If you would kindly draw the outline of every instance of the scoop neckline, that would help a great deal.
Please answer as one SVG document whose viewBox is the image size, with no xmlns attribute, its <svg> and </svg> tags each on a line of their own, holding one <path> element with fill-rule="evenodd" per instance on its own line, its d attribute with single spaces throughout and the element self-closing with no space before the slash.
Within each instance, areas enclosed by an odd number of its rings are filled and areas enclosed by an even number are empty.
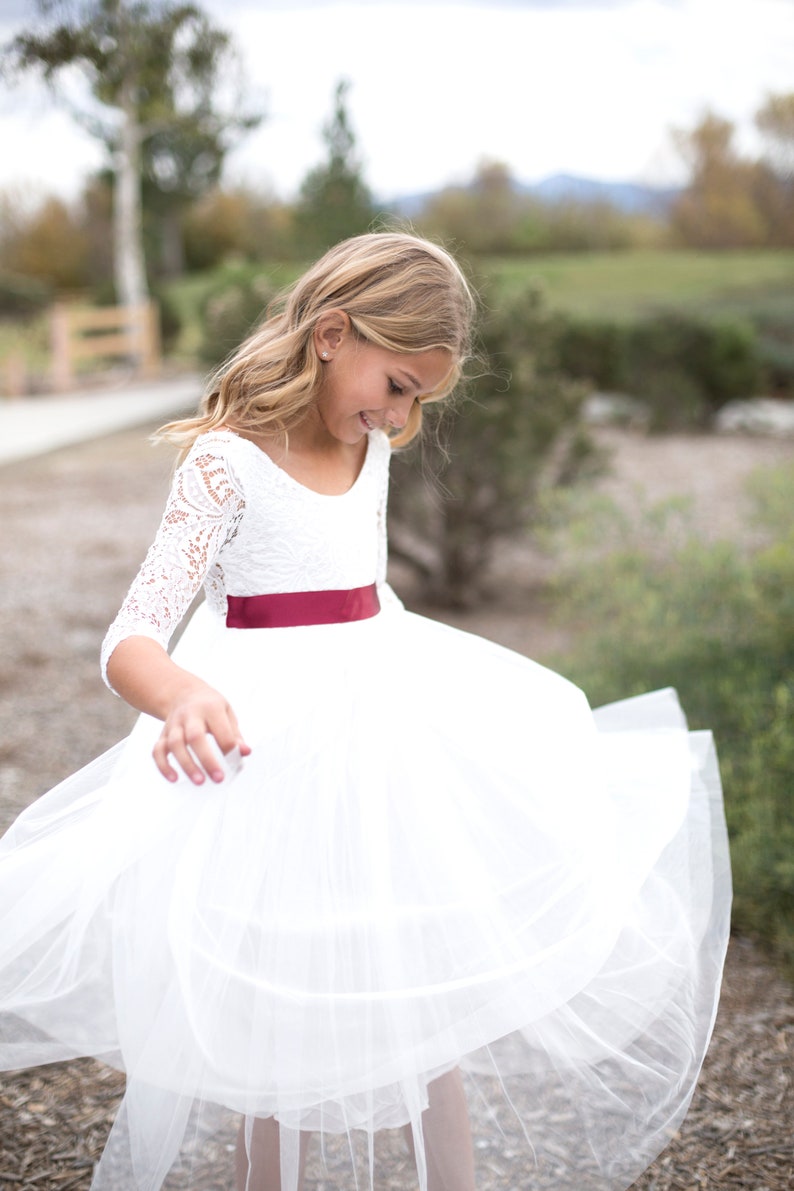
<svg viewBox="0 0 794 1191">
<path fill-rule="evenodd" d="M 375 432 L 368 432 L 365 455 L 360 468 L 351 486 L 342 493 L 324 493 L 312 488 L 298 480 L 272 459 L 270 455 L 250 439 L 225 426 L 222 430 L 217 430 L 212 433 L 223 435 L 227 435 L 238 441 L 248 444 L 287 483 L 305 493 L 324 500 L 339 500 L 351 495 L 356 489 L 369 465 L 372 452 L 372 444 Z"/>
</svg>

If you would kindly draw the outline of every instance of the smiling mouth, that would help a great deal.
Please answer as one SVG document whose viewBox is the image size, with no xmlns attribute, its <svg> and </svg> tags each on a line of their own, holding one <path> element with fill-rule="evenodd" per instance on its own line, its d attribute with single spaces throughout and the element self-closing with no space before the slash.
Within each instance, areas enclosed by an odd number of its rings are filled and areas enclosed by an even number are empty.
<svg viewBox="0 0 794 1191">
<path fill-rule="evenodd" d="M 368 418 L 366 414 L 362 411 L 359 416 L 362 421 L 369 432 L 370 431 L 376 429 L 375 424 Z"/>
</svg>

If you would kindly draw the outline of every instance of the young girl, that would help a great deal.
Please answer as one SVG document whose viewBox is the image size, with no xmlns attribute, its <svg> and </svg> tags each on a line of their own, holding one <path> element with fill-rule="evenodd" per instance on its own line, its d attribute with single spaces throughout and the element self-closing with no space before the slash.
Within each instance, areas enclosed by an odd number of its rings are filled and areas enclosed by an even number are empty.
<svg viewBox="0 0 794 1191">
<path fill-rule="evenodd" d="M 708 733 L 689 734 L 672 692 L 660 692 L 594 712 L 572 684 L 521 656 L 406 612 L 386 584 L 386 495 L 390 451 L 419 432 L 423 405 L 452 391 L 467 355 L 473 301 L 458 267 L 443 250 L 413 236 L 381 232 L 346 241 L 313 267 L 219 373 L 198 416 L 164 428 L 183 453 L 159 533 L 104 643 L 108 684 L 143 713 L 129 738 L 34 804 L 7 833 L 0 855 L 0 1066 L 12 1068 L 93 1054 L 127 1072 L 127 1093 L 91 1186 L 96 1189 L 206 1188 L 298 1191 L 309 1137 L 316 1132 L 335 1171 L 348 1148 L 351 1168 L 337 1186 L 374 1185 L 374 1133 L 403 1126 L 422 1191 L 484 1191 L 490 1187 L 625 1188 L 666 1144 L 687 1109 L 712 1027 L 728 925 L 729 873 L 716 765 Z M 170 658 L 168 640 L 202 585 L 206 596 Z"/>
</svg>

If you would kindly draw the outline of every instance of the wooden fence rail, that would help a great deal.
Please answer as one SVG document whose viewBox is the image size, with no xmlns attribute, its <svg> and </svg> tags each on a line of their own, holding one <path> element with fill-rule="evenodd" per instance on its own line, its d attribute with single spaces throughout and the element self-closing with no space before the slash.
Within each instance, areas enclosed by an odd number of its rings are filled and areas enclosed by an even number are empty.
<svg viewBox="0 0 794 1191">
<path fill-rule="evenodd" d="M 57 391 L 67 390 L 75 384 L 77 362 L 88 360 L 98 361 L 122 358 L 131 363 L 137 373 L 144 376 L 156 375 L 160 367 L 160 344 L 158 310 L 155 303 L 151 302 L 137 307 L 114 307 L 98 308 L 80 307 L 59 303 L 52 308 L 50 319 L 52 360 L 51 375 L 53 388 Z"/>
</svg>

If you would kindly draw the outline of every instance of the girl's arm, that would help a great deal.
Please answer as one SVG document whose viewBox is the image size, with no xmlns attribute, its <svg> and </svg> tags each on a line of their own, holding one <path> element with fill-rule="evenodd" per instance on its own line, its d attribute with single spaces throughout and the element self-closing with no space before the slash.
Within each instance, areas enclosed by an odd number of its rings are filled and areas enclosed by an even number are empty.
<svg viewBox="0 0 794 1191">
<path fill-rule="evenodd" d="M 237 746 L 244 756 L 251 751 L 241 738 L 236 719 L 225 698 L 197 676 L 174 664 L 166 651 L 169 639 L 190 605 L 221 549 L 234 538 L 245 504 L 243 493 L 226 456 L 225 443 L 200 443 L 176 474 L 158 533 L 103 643 L 102 662 L 107 684 L 135 708 L 165 721 L 153 755 L 159 771 L 172 782 L 178 776 L 169 755 L 196 784 L 203 782 L 206 774 L 216 781 L 222 780 L 218 749 L 224 755 Z"/>
<path fill-rule="evenodd" d="M 250 754 L 250 749 L 243 739 L 233 710 L 221 694 L 202 680 L 174 663 L 161 645 L 146 636 L 132 636 L 124 639 L 114 648 L 107 665 L 107 677 L 113 688 L 134 708 L 164 721 L 164 727 L 152 753 L 158 769 L 170 781 L 175 782 L 179 775 L 169 760 L 171 756 L 194 784 L 203 784 L 206 774 L 215 782 L 222 782 L 224 775 L 216 749 L 225 755 L 236 747 L 243 756 Z"/>
</svg>

